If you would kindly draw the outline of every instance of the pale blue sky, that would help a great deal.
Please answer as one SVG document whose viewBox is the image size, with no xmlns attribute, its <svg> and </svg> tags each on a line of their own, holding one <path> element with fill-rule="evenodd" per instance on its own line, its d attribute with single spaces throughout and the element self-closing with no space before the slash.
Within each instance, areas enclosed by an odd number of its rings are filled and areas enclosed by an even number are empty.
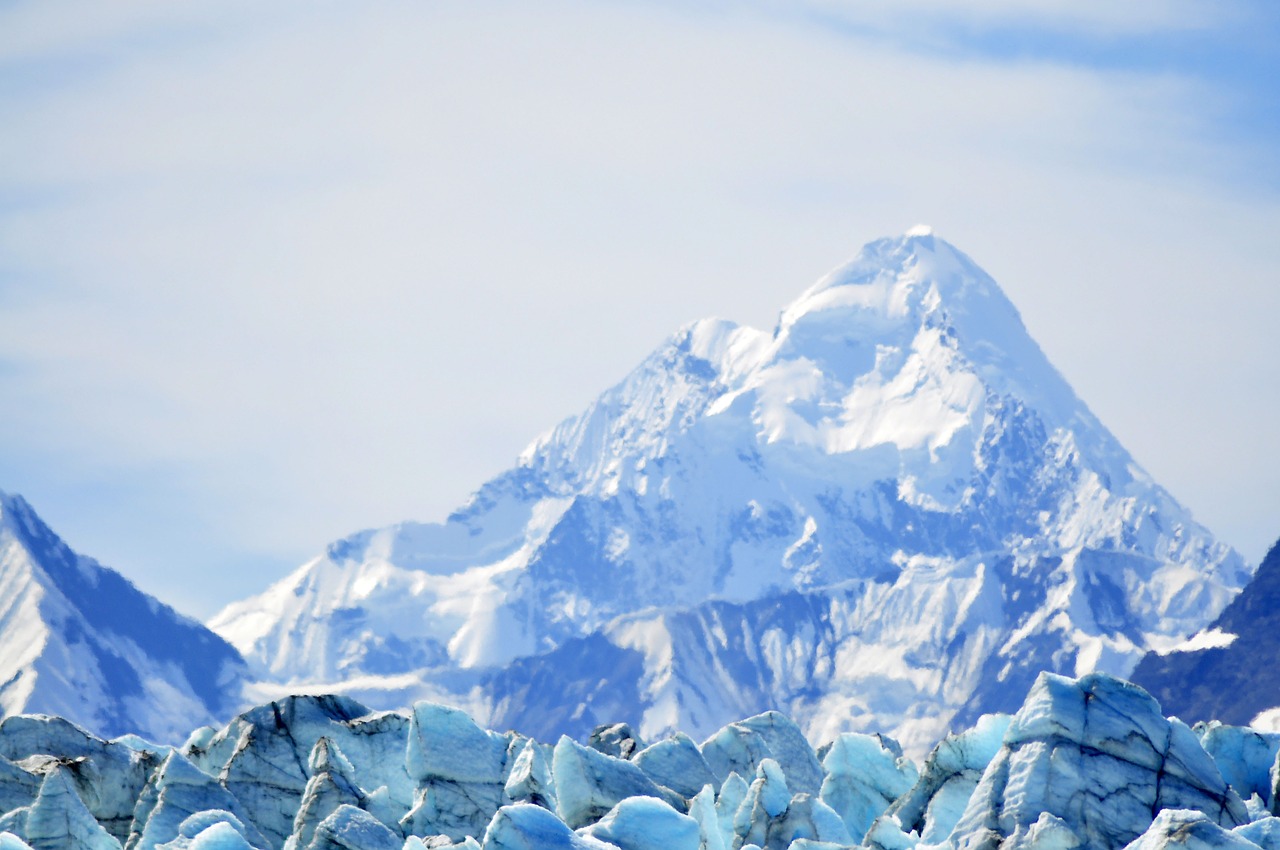
<svg viewBox="0 0 1280 850">
<path fill-rule="evenodd" d="M 581 407 L 683 322 L 711 314 L 771 327 L 781 306 L 868 240 L 927 221 L 996 276 L 1051 359 L 1144 467 L 1254 563 L 1280 532 L 1280 334 L 1280 142 L 1280 14 L 1273 3 L 978 1 L 679 3 L 158 3 L 0 2 L 0 447 L 0 489 L 23 493 L 69 542 L 197 617 L 261 588 L 341 535 L 405 518 L 439 520 L 542 430 Z"/>
</svg>

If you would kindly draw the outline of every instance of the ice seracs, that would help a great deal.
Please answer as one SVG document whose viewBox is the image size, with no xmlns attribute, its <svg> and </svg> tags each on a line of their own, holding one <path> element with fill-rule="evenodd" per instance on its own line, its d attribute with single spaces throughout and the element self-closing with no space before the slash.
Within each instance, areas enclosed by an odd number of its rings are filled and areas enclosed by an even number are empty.
<svg viewBox="0 0 1280 850">
<path fill-rule="evenodd" d="M 688 798 L 693 798 L 708 784 L 716 786 L 720 784 L 699 747 L 693 740 L 683 733 L 675 733 L 672 737 L 655 743 L 635 754 L 633 761 L 643 772 L 656 782 Z"/>
<path fill-rule="evenodd" d="M 1125 846 L 1125 850 L 1172 850 L 1179 847 L 1188 850 L 1250 850 L 1258 846 L 1244 837 L 1224 828 L 1202 812 L 1191 809 L 1170 809 L 1162 811 L 1142 834 Z"/>
<path fill-rule="evenodd" d="M 820 798 L 840 816 L 854 841 L 860 841 L 876 818 L 896 800 L 910 790 L 919 777 L 917 767 L 903 753 L 898 743 L 884 736 L 843 733 L 827 747 L 822 761 L 823 777 Z"/>
<path fill-rule="evenodd" d="M 1119 850 L 1144 833 L 1161 810 L 1189 809 L 1200 813 L 1211 823 L 1227 831 L 1251 820 L 1242 799 L 1223 779 L 1212 758 L 1204 751 L 1192 730 L 1175 718 L 1166 720 L 1154 698 L 1129 683 L 1094 674 L 1076 681 L 1043 673 L 1010 724 L 998 753 L 984 772 L 949 840 L 955 847 L 1007 846 L 1011 849 L 1049 814 L 1062 837 L 1074 835 L 1079 845 L 1106 850 Z"/>
<path fill-rule="evenodd" d="M 595 838 L 624 850 L 701 850 L 703 842 L 699 822 L 677 811 L 664 801 L 648 796 L 636 796 L 622 800 L 598 821 L 582 830 L 582 834 Z"/>
<path fill-rule="evenodd" d="M 190 834 L 189 817 L 208 810 L 225 812 L 239 824 L 237 831 L 245 841 L 262 850 L 266 850 L 268 843 L 252 825 L 252 821 L 235 796 L 214 778 L 197 768 L 178 751 L 169 754 L 148 780 L 133 808 L 131 828 L 125 850 L 151 850 L 181 838 L 184 824 Z"/>
<path fill-rule="evenodd" d="M 1202 747 L 1213 759 L 1223 777 L 1247 803 L 1252 803 L 1259 810 L 1272 811 L 1274 807 L 1277 756 L 1280 752 L 1280 734 L 1243 727 L 1225 725 L 1217 721 L 1197 724 L 1194 728 Z"/>
<path fill-rule="evenodd" d="M 878 850 L 890 850 L 922 842 L 929 845 L 943 842 L 957 824 L 990 763 L 999 751 L 1011 720 L 1008 715 L 983 715 L 972 728 L 948 735 L 933 748 L 909 790 L 891 802 L 867 829 L 866 844 Z"/>
<path fill-rule="evenodd" d="M 6 771 L 8 793 L 20 792 L 29 787 L 27 773 L 42 778 L 55 767 L 65 768 L 81 799 L 94 819 L 122 844 L 127 837 L 135 815 L 135 802 L 144 791 L 149 776 L 163 758 L 156 751 L 138 750 L 121 742 L 103 740 L 63 718 L 43 715 L 17 715 L 5 718 L 0 724 L 0 755 L 18 771 Z"/>
<path fill-rule="evenodd" d="M 522 743 L 480 728 L 462 711 L 438 705 L 421 703 L 414 708 L 409 731 L 406 760 L 409 776 L 417 787 L 413 807 L 401 820 L 401 825 L 413 834 L 422 836 L 445 835 L 454 840 L 477 834 L 504 803 L 507 779 Z"/>
<path fill-rule="evenodd" d="M 757 716 L 729 724 L 704 741 L 701 747 L 704 760 L 719 777 L 726 778 L 731 773 L 749 776 L 757 772 L 767 758 L 775 768 L 784 772 L 791 787 L 798 791 L 817 793 L 822 783 L 822 767 L 800 730 L 791 719 L 776 711 L 769 711 Z"/>
<path fill-rule="evenodd" d="M 628 761 L 612 757 L 562 736 L 555 746 L 553 761 L 553 772 L 557 801 L 557 813 L 564 822 L 575 828 L 583 827 L 597 820 L 625 799 L 632 797 L 650 797 L 677 802 L 677 796 L 654 783 L 640 768 Z"/>
<path fill-rule="evenodd" d="M 553 747 L 515 732 L 493 733 L 450 707 L 422 702 L 406 712 L 371 712 L 349 699 L 295 697 L 255 707 L 221 729 L 199 731 L 181 748 L 156 752 L 104 741 L 51 718 L 30 718 L 0 730 L 9 752 L 28 752 L 0 773 L 0 850 L 445 850 L 749 850 L 1122 850 L 1280 847 L 1280 820 L 1272 812 L 1276 741 L 1258 731 L 1209 723 L 1194 730 L 1164 715 L 1151 696 L 1129 683 L 1098 673 L 1075 679 L 1048 674 L 1040 677 L 1013 716 L 990 716 L 940 742 L 920 769 L 888 738 L 846 733 L 815 751 L 796 736 L 795 727 L 776 713 L 734 722 L 699 746 L 685 735 L 624 752 L 625 724 L 602 724 L 595 747 L 563 738 Z M 717 762 L 742 768 L 686 794 Z M 117 817 L 129 794 L 136 794 L 129 824 Z M 814 764 L 821 793 L 802 791 Z M 643 764 L 671 780 L 660 784 Z"/>
</svg>

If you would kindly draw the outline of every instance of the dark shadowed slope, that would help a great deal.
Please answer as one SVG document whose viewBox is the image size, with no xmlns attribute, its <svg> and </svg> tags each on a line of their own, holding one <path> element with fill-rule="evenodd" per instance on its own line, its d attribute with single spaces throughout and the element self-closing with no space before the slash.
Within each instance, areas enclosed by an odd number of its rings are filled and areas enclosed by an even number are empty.
<svg viewBox="0 0 1280 850">
<path fill-rule="evenodd" d="M 159 741 L 178 742 L 195 725 L 225 718 L 240 707 L 244 663 L 234 648 L 208 629 L 138 590 L 121 575 L 71 550 L 20 496 L 0 495 L 0 705 L 5 715 L 25 712 L 58 714 L 109 736 L 133 732 Z"/>
<path fill-rule="evenodd" d="M 1280 542 L 1276 543 L 1259 567 L 1252 581 L 1207 629 L 1185 644 L 1186 649 L 1165 654 L 1148 653 L 1133 672 L 1132 680 L 1155 695 L 1166 712 L 1189 722 L 1216 719 L 1228 724 L 1247 725 L 1260 713 L 1280 706 Z M 1224 645 L 1195 647 L 1212 643 Z"/>
</svg>

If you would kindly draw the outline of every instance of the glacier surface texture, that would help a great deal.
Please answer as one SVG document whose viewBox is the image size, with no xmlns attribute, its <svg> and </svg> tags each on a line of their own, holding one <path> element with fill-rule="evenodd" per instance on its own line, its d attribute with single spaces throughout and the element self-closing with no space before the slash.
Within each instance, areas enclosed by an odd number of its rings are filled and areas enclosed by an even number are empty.
<svg viewBox="0 0 1280 850">
<path fill-rule="evenodd" d="M 891 736 L 843 732 L 813 750 L 790 718 L 773 711 L 732 722 L 698 743 L 680 733 L 649 744 L 627 724 L 600 725 L 584 744 L 562 736 L 553 744 L 512 732 L 489 732 L 456 708 L 423 701 L 400 713 L 371 711 L 347 696 L 297 696 L 254 707 L 221 728 L 201 727 L 180 747 L 154 746 L 133 735 L 105 741 L 56 716 L 17 714 L 0 722 L 0 850 L 424 850 L 428 848 L 630 850 L 929 850 L 1241 848 L 1280 848 L 1275 792 L 1280 736 L 1214 722 L 1193 727 L 1163 715 L 1157 702 L 1139 687 L 1101 673 L 1074 679 L 1047 673 L 1038 677 L 1013 715 L 984 715 L 970 728 L 945 736 L 918 765 Z"/>
</svg>

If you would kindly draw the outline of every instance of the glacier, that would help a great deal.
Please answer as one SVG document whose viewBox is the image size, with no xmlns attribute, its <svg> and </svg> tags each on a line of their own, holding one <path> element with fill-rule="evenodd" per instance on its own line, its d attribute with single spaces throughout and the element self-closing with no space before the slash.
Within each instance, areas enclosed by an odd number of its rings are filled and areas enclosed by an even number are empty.
<svg viewBox="0 0 1280 850">
<path fill-rule="evenodd" d="M 812 749 L 790 717 L 772 711 L 732 722 L 697 744 L 683 732 L 649 743 L 624 724 L 601 724 L 584 743 L 562 736 L 553 745 L 514 731 L 492 732 L 457 708 L 423 701 L 398 712 L 374 711 L 343 695 L 296 695 L 253 707 L 225 725 L 196 728 L 181 747 L 156 746 L 131 735 L 105 740 L 57 716 L 20 714 L 0 721 L 0 850 L 624 850 L 1162 850 L 1176 848 L 1280 848 L 1276 795 L 1280 736 L 1214 721 L 1192 727 L 1164 714 L 1156 699 L 1128 681 L 1097 673 L 1074 678 L 1043 672 L 1012 714 L 983 715 L 972 727 L 953 730 L 917 764 L 890 735 L 844 732 Z"/>
<path fill-rule="evenodd" d="M 1012 713 L 1042 669 L 1073 677 L 1097 671 L 1124 676 L 1150 651 L 1167 651 L 1207 625 L 1247 582 L 1249 569 L 1142 470 L 1050 364 L 995 281 L 965 254 L 923 228 L 876 241 L 788 304 L 768 332 L 709 318 L 681 329 L 584 411 L 534 440 L 512 469 L 488 482 L 442 523 L 406 522 L 345 537 L 259 595 L 228 606 L 208 624 L 248 659 L 259 700 L 295 693 L 344 692 L 382 709 L 427 699 L 463 708 L 482 722 L 544 738 L 583 737 L 599 724 L 622 721 L 651 740 L 677 730 L 703 738 L 736 719 L 777 708 L 793 718 L 808 741 L 830 740 L 842 732 L 887 733 L 917 759 L 949 730 L 992 712 Z"/>
</svg>

